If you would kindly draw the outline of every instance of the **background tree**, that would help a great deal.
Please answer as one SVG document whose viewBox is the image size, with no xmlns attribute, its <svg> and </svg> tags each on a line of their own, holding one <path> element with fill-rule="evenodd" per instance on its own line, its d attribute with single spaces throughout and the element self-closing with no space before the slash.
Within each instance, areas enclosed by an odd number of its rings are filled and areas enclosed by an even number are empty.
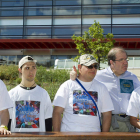
<svg viewBox="0 0 140 140">
<path fill-rule="evenodd" d="M 90 27 L 89 28 L 88 32 L 85 31 L 83 36 L 81 37 L 82 36 L 77 36 L 73 35 L 72 38 L 72 39 L 76 45 L 76 49 L 78 49 L 80 55 L 87 54 L 91 54 L 95 57 L 99 64 L 100 66 L 100 62 L 105 62 L 107 58 L 107 55 L 110 49 L 114 46 L 115 40 L 112 38 L 114 37 L 112 33 L 108 33 L 106 36 L 102 34 L 104 33 L 103 29 L 99 23 L 100 22 L 96 22 L 96 20 L 94 20 L 94 24 Z M 78 56 L 74 58 L 74 61 L 77 61 L 79 57 L 80 56 Z M 100 67 L 99 68 L 100 70 Z"/>
</svg>

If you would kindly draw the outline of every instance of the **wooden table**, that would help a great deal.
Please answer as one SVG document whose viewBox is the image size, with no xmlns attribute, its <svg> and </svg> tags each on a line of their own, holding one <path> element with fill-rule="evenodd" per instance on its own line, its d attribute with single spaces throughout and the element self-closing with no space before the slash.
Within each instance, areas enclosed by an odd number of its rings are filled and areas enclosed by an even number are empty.
<svg viewBox="0 0 140 140">
<path fill-rule="evenodd" d="M 90 133 L 92 132 L 87 133 L 77 132 L 45 132 L 37 133 L 39 132 L 35 132 L 31 133 L 13 133 L 10 135 L 0 135 L 0 140 L 140 140 L 140 133 L 121 132 L 96 132 Z"/>
</svg>

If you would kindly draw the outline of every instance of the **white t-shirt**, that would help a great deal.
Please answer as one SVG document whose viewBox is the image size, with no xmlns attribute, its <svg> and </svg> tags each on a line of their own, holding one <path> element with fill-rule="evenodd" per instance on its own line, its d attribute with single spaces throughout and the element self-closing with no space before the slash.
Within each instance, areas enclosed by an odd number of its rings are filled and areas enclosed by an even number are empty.
<svg viewBox="0 0 140 140">
<path fill-rule="evenodd" d="M 45 119 L 50 118 L 52 118 L 52 106 L 50 98 L 46 90 L 37 85 L 34 89 L 30 90 L 26 90 L 22 88 L 19 85 L 9 91 L 9 93 L 10 97 L 14 104 L 14 108 L 9 110 L 10 114 L 10 119 L 12 119 L 11 126 L 11 132 L 45 132 Z"/>
<path fill-rule="evenodd" d="M 98 115 L 97 110 L 93 102 L 81 87 L 76 81 L 68 80 L 62 84 L 56 94 L 53 104 L 54 106 L 58 106 L 64 108 L 63 116 L 61 124 L 61 131 L 64 132 L 69 132 L 67 131 L 74 132 L 100 132 L 100 124 Z M 93 82 L 84 82 L 80 81 L 92 97 L 96 103 L 98 107 L 100 114 L 103 112 L 107 112 L 112 110 L 114 109 L 113 106 L 111 99 L 105 86 L 101 83 L 96 80 L 91 81 Z"/>
<path fill-rule="evenodd" d="M 13 107 L 13 104 L 8 94 L 7 88 L 6 87 L 2 80 L 0 80 L 0 111 L 6 109 Z"/>
<path fill-rule="evenodd" d="M 112 111 L 112 114 L 125 114 L 127 111 L 127 109 L 130 97 L 133 90 L 140 86 L 140 83 L 136 75 L 132 74 L 132 73 L 127 71 L 123 74 L 117 77 L 112 71 L 110 67 L 109 67 L 106 69 L 98 71 L 97 75 L 95 76 L 95 80 L 96 79 L 104 84 L 107 88 L 112 100 L 114 107 L 114 111 Z"/>
<path fill-rule="evenodd" d="M 129 101 L 129 103 L 127 111 L 127 115 L 135 117 L 137 117 L 140 112 L 140 87 L 139 87 L 133 91 L 131 97 Z"/>
</svg>

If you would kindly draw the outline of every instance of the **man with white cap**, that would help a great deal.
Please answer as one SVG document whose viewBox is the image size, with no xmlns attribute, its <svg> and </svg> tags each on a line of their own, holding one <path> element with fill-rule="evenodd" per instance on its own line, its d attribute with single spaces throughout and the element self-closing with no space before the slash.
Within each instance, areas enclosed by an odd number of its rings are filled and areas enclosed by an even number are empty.
<svg viewBox="0 0 140 140">
<path fill-rule="evenodd" d="M 24 56 L 19 62 L 19 68 L 18 70 L 22 78 L 21 83 L 14 88 L 9 91 L 9 93 L 10 97 L 14 104 L 14 108 L 9 110 L 10 114 L 10 118 L 12 119 L 11 124 L 11 131 L 14 132 L 39 132 L 52 131 L 52 106 L 50 98 L 46 90 L 42 88 L 36 84 L 34 78 L 35 80 L 36 72 L 37 72 L 36 63 L 38 61 L 34 60 L 31 56 Z"/>
<path fill-rule="evenodd" d="M 77 82 L 75 79 L 75 81 L 69 80 L 63 83 L 58 90 L 56 94 L 55 98 L 53 102 L 54 107 L 53 116 L 53 130 L 55 131 L 70 132 L 101 132 L 99 131 L 105 132 L 109 131 L 110 126 L 111 122 L 111 112 L 114 108 L 111 99 L 107 90 L 105 86 L 101 83 L 94 79 L 95 76 L 97 71 L 98 65 L 97 61 L 96 61 L 92 55 L 86 54 L 81 56 L 80 56 L 78 68 L 79 72 L 79 76 L 78 79 L 82 84 L 84 87 L 88 92 L 88 93 L 85 92 Z M 100 126 L 100 121 L 99 117 L 102 113 L 103 118 L 102 121 L 102 129 Z M 61 115 L 63 112 L 63 117 L 61 122 Z M 99 114 L 97 114 L 97 109 L 99 112 Z"/>
<path fill-rule="evenodd" d="M 8 94 L 7 88 L 6 87 L 4 83 L 2 83 L 4 82 L 0 80 L 0 125 L 1 123 L 0 128 L 0 134 L 5 134 L 3 135 L 10 134 L 12 133 L 9 131 L 8 132 L 8 127 L 7 127 L 9 120 L 9 115 L 8 108 L 14 107 L 13 106 L 13 104 Z"/>
</svg>

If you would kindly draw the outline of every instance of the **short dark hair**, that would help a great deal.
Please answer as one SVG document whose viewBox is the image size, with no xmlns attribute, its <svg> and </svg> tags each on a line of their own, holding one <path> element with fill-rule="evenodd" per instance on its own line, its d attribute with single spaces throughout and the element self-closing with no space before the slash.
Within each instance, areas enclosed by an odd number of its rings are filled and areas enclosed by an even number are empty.
<svg viewBox="0 0 140 140">
<path fill-rule="evenodd" d="M 110 60 L 115 61 L 116 59 L 116 53 L 120 52 L 125 53 L 126 53 L 127 56 L 127 53 L 124 48 L 120 47 L 115 47 L 111 49 L 108 54 L 108 64 L 110 67 L 111 63 L 110 65 Z"/>
</svg>

